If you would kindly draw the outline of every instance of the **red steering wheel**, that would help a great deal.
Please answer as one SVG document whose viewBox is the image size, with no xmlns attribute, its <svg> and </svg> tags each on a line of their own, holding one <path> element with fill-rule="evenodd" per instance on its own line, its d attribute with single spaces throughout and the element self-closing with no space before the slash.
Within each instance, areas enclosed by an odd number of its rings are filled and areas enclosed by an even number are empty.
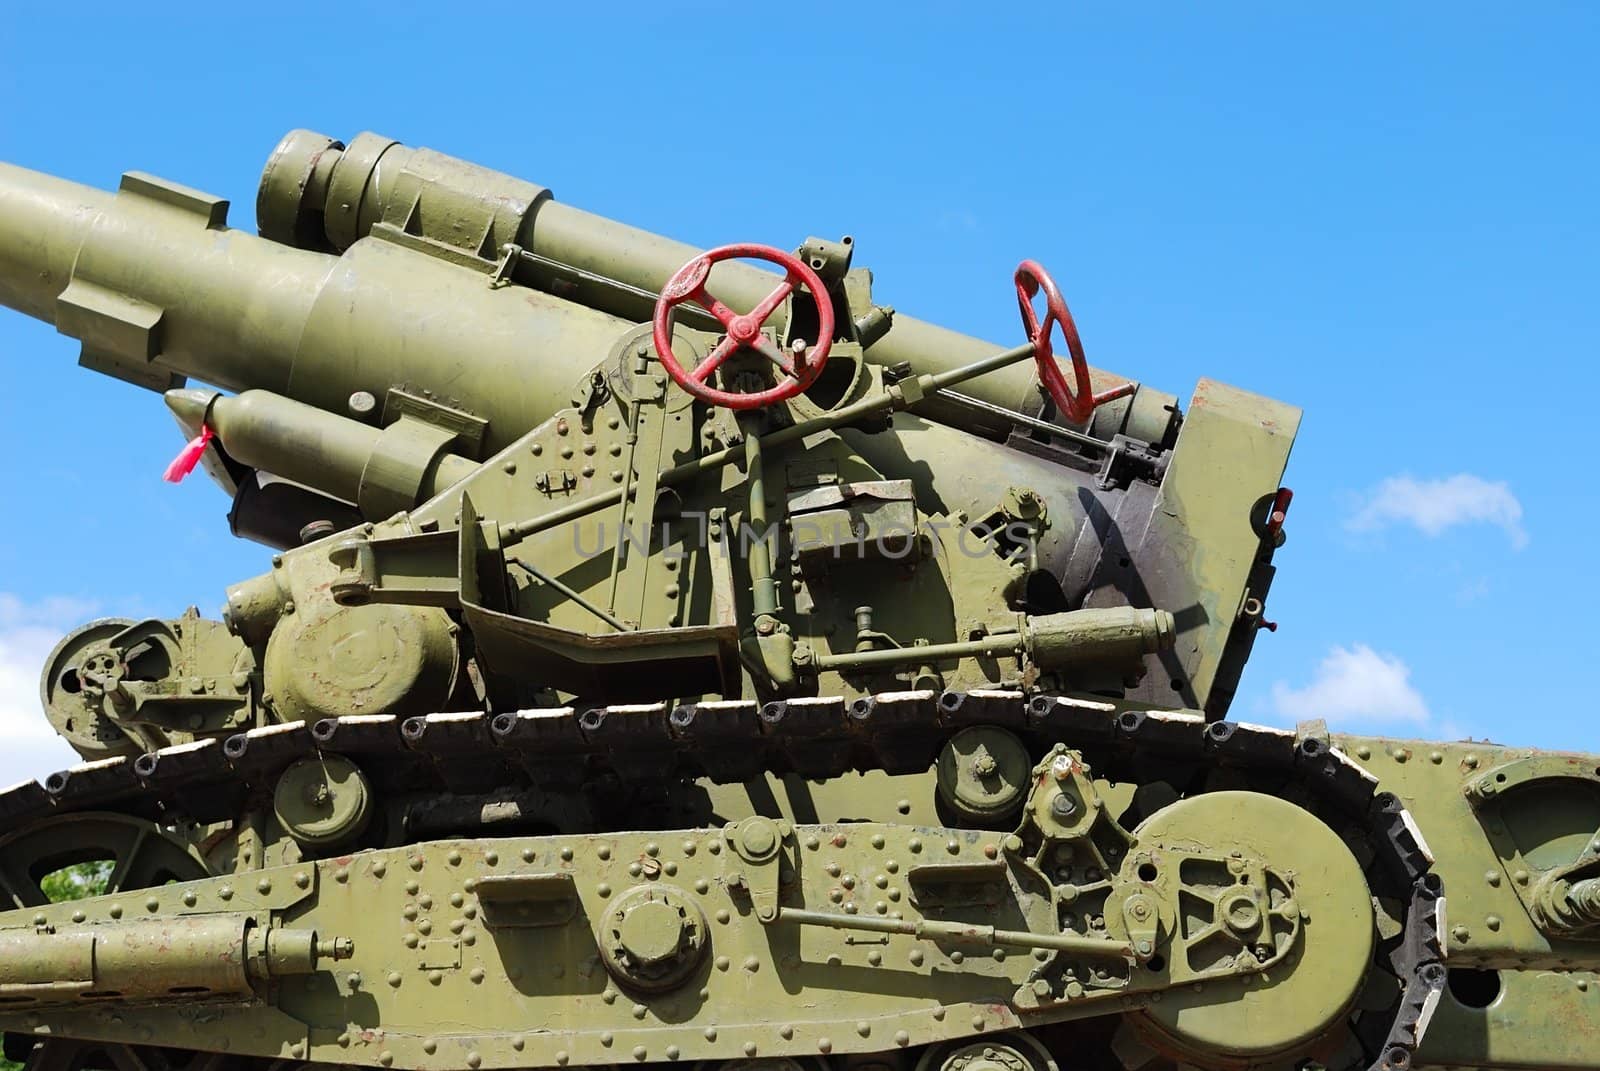
<svg viewBox="0 0 1600 1071">
<path fill-rule="evenodd" d="M 743 243 L 717 247 L 690 260 L 665 283 L 654 309 L 653 338 L 658 358 L 672 379 L 688 393 L 711 404 L 737 410 L 759 409 L 792 398 L 813 384 L 828 359 L 835 325 L 833 308 L 820 277 L 797 256 L 771 246 Z M 765 260 L 784 268 L 785 278 L 747 314 L 739 314 L 705 290 L 712 266 L 721 261 L 742 258 Z M 798 352 L 787 352 L 762 333 L 763 324 L 800 284 L 812 293 L 818 312 L 817 345 Z M 686 371 L 672 351 L 673 308 L 690 300 L 706 309 L 722 326 L 726 334 L 698 365 Z M 783 377 L 772 388 L 748 393 L 718 389 L 709 384 L 710 377 L 733 353 L 746 348 L 760 353 L 779 369 Z"/>
<path fill-rule="evenodd" d="M 1054 280 L 1042 266 L 1033 260 L 1025 260 L 1019 264 L 1014 276 L 1020 313 L 1025 330 L 1035 345 L 1035 358 L 1039 379 L 1062 414 L 1072 423 L 1085 423 L 1100 404 L 1132 394 L 1137 387 L 1133 382 L 1126 383 L 1094 395 L 1084 350 L 1074 320 Z M 1070 355 L 1074 384 L 1070 386 L 1053 353 L 1052 328 L 1059 324 Z M 1032 304 L 1035 295 L 1041 290 L 1045 293 L 1047 312 L 1041 324 Z"/>
</svg>

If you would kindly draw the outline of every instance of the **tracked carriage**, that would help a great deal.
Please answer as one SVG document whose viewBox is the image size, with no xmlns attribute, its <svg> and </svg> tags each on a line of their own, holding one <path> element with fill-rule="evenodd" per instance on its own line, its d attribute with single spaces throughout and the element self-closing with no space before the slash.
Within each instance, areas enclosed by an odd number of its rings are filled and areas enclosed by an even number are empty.
<svg viewBox="0 0 1600 1071">
<path fill-rule="evenodd" d="M 160 392 L 191 440 L 169 475 L 200 465 L 233 499 L 233 531 L 273 546 L 270 571 L 229 589 L 222 619 L 98 620 L 62 639 L 42 675 L 43 713 L 86 762 L 0 793 L 0 1031 L 29 1069 L 272 1063 L 456 1069 L 686 1063 L 823 1071 L 1590 1066 L 1600 900 L 1600 760 L 1469 744 L 1421 744 L 1262 728 L 1228 720 L 1230 701 L 1264 616 L 1291 495 L 1281 484 L 1299 411 L 1207 380 L 1188 403 L 1089 365 L 1059 288 L 1039 263 L 1018 265 L 1019 345 L 993 347 L 879 305 L 850 238 L 699 251 L 564 206 L 541 187 L 369 134 L 342 143 L 297 130 L 268 161 L 257 206 L 260 238 L 227 230 L 225 201 L 136 173 L 113 196 L 0 164 L 0 301 L 82 340 L 82 365 Z M 73 902 L 50 902 L 51 875 L 94 860 L 107 886 Z"/>
</svg>

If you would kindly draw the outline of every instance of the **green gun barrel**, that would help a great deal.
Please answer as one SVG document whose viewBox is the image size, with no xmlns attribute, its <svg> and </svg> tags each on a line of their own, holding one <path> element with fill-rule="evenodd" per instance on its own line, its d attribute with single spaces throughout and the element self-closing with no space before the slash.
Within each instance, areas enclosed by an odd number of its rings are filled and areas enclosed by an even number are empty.
<svg viewBox="0 0 1600 1071">
<path fill-rule="evenodd" d="M 47 322 L 83 342 L 81 364 L 156 390 L 172 389 L 191 377 L 231 390 L 258 388 L 371 424 L 389 423 L 396 413 L 351 404 L 359 395 L 383 400 L 397 387 L 483 420 L 479 457 L 500 448 L 565 404 L 578 377 L 648 316 L 657 290 L 698 249 L 557 203 L 539 186 L 437 153 L 363 133 L 347 147 L 322 135 L 294 130 L 281 142 L 264 171 L 257 208 L 262 238 L 226 228 L 227 201 L 146 174 L 128 173 L 114 194 L 0 163 L 0 302 Z M 1006 348 L 896 315 L 865 350 L 871 362 L 934 374 Z M 1096 413 L 1094 431 L 1160 441 L 1172 421 L 1172 396 L 1142 389 Z M 969 385 L 981 404 L 1031 413 L 1040 405 L 1031 367 L 1022 364 Z M 774 276 L 747 265 L 726 262 L 716 267 L 712 285 L 729 301 L 753 303 L 772 288 Z M 849 260 L 849 245 L 820 242 L 812 257 Z M 1009 427 L 992 413 L 968 409 L 961 423 Z M 1125 380 L 1096 371 L 1097 390 Z M 1000 280 L 995 299 L 1008 304 L 1009 280 Z M 923 408 L 935 415 L 948 401 L 931 399 Z"/>
<path fill-rule="evenodd" d="M 633 325 L 605 313 L 524 288 L 490 288 L 483 276 L 381 240 L 359 242 L 339 256 L 302 250 L 225 228 L 226 201 L 148 176 L 128 173 L 115 195 L 0 163 L 0 302 L 50 323 L 83 343 L 81 364 L 154 389 L 178 388 L 188 376 L 234 391 L 261 388 L 334 413 L 349 413 L 353 395 L 385 398 L 396 385 L 459 406 L 485 421 L 483 449 L 496 451 L 566 402 L 571 383 Z M 375 409 L 361 417 L 376 424 L 386 415 Z"/>
</svg>

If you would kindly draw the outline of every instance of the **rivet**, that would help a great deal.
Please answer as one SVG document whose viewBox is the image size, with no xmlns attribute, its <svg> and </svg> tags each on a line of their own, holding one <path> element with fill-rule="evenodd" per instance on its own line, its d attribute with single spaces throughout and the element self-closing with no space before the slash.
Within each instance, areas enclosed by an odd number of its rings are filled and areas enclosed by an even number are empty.
<svg viewBox="0 0 1600 1071">
<path fill-rule="evenodd" d="M 385 876 L 387 868 L 384 861 L 380 860 L 373 863 L 371 871 L 374 877 L 381 878 Z"/>
<path fill-rule="evenodd" d="M 267 894 L 271 892 L 272 886 L 270 879 L 262 878 L 257 884 L 258 893 Z"/>
<path fill-rule="evenodd" d="M 111 918 L 116 919 L 121 918 L 124 910 L 120 904 L 112 904 L 108 912 Z"/>
<path fill-rule="evenodd" d="M 882 849 L 885 843 L 885 839 L 882 834 L 874 834 L 870 839 L 871 846 L 876 849 Z"/>
<path fill-rule="evenodd" d="M 310 875 L 303 871 L 299 871 L 294 876 L 294 882 L 296 886 L 301 889 L 307 888 L 310 883 Z"/>
<path fill-rule="evenodd" d="M 919 966 L 924 962 L 925 956 L 921 949 L 913 949 L 909 954 L 909 960 L 913 966 Z"/>
<path fill-rule="evenodd" d="M 984 1025 L 984 1020 L 982 1015 L 974 1015 L 971 1020 L 971 1025 L 974 1030 L 982 1030 Z"/>
<path fill-rule="evenodd" d="M 1365 745 L 1361 745 L 1356 750 L 1356 754 L 1359 759 L 1366 760 L 1371 758 L 1371 748 Z"/>
<path fill-rule="evenodd" d="M 633 862 L 628 865 L 628 872 L 631 877 L 639 877 L 643 871 L 641 865 L 637 862 Z"/>
<path fill-rule="evenodd" d="M 1523 870 L 1518 870 L 1513 873 L 1513 880 L 1520 885 L 1526 885 L 1529 880 L 1529 875 L 1527 871 Z"/>
<path fill-rule="evenodd" d="M 562 861 L 571 861 L 573 858 L 573 851 L 571 847 L 561 847 L 559 854 Z"/>
<path fill-rule="evenodd" d="M 902 1030 L 897 1032 L 894 1039 L 896 1044 L 903 1047 L 909 1044 L 910 1036 L 908 1032 Z"/>
<path fill-rule="evenodd" d="M 609 1005 L 614 1004 L 618 997 L 618 991 L 609 987 L 602 992 L 602 999 L 605 1004 Z"/>
<path fill-rule="evenodd" d="M 396 971 L 391 971 L 387 976 L 387 982 L 392 987 L 398 988 L 402 983 L 402 975 Z"/>
<path fill-rule="evenodd" d="M 423 857 L 419 854 L 414 854 L 408 860 L 410 867 L 415 871 L 419 871 L 423 868 L 425 861 Z"/>
<path fill-rule="evenodd" d="M 747 1041 L 742 1048 L 747 1057 L 754 1057 L 758 1051 L 758 1045 L 753 1041 Z"/>
<path fill-rule="evenodd" d="M 520 1052 L 524 1050 L 526 1042 L 522 1034 L 516 1034 L 511 1037 L 510 1044 L 514 1051 Z"/>
<path fill-rule="evenodd" d="M 947 841 L 946 848 L 950 854 L 958 854 L 960 851 L 960 843 L 956 838 L 952 838 Z"/>
<path fill-rule="evenodd" d="M 719 956 L 715 961 L 715 966 L 718 971 L 728 971 L 730 964 L 730 960 L 725 956 Z"/>
<path fill-rule="evenodd" d="M 1436 765 L 1441 764 L 1444 756 L 1442 752 L 1436 750 L 1431 752 L 1430 753 L 1429 758 L 1430 762 Z"/>
<path fill-rule="evenodd" d="M 1458 925 L 1452 931 L 1452 935 L 1455 940 L 1460 943 L 1465 943 L 1469 941 L 1470 937 L 1470 932 L 1468 928 L 1464 926 Z"/>
<path fill-rule="evenodd" d="M 923 846 L 920 838 L 912 837 L 908 843 L 909 850 L 914 853 L 920 853 Z"/>
<path fill-rule="evenodd" d="M 963 962 L 965 957 L 963 952 L 959 950 L 954 950 L 949 955 L 950 961 L 955 964 L 959 964 Z"/>
<path fill-rule="evenodd" d="M 450 865 L 459 865 L 462 860 L 461 853 L 457 850 L 451 850 L 447 856 L 447 860 Z"/>
<path fill-rule="evenodd" d="M 378 1061 L 381 1065 L 386 1067 L 392 1065 L 394 1057 L 392 1052 L 388 1050 L 382 1050 L 378 1056 Z"/>
<path fill-rule="evenodd" d="M 752 954 L 746 957 L 743 963 L 743 969 L 749 972 L 753 973 L 758 971 L 760 967 L 760 961 L 758 957 Z"/>
<path fill-rule="evenodd" d="M 900 866 L 898 862 L 893 859 L 888 859 L 884 865 L 886 871 L 891 874 L 897 873 Z"/>
<path fill-rule="evenodd" d="M 431 909 L 434 905 L 434 901 L 431 896 L 425 894 L 420 897 L 418 902 L 423 909 Z"/>
<path fill-rule="evenodd" d="M 677 1060 L 680 1056 L 681 1052 L 678 1046 L 674 1045 L 670 1045 L 665 1049 L 665 1054 L 668 1060 Z"/>
<path fill-rule="evenodd" d="M 1498 931 L 1501 925 L 1502 921 L 1500 917 L 1496 915 L 1488 915 L 1485 920 L 1487 927 L 1492 931 Z"/>
<path fill-rule="evenodd" d="M 608 897 L 612 893 L 612 888 L 608 883 L 602 882 L 596 888 L 597 894 L 601 897 Z"/>
<path fill-rule="evenodd" d="M 648 1054 L 646 1047 L 642 1045 L 634 1046 L 633 1053 L 635 1060 L 644 1061 Z"/>
<path fill-rule="evenodd" d="M 466 1062 L 469 1068 L 476 1069 L 481 1066 L 482 1060 L 481 1055 L 475 1051 L 469 1051 L 466 1057 Z"/>
<path fill-rule="evenodd" d="M 418 934 L 414 932 L 409 932 L 403 936 L 403 942 L 406 947 L 414 949 L 418 947 L 420 943 L 420 938 Z"/>
<path fill-rule="evenodd" d="M 780 1037 L 786 1040 L 792 1039 L 794 1033 L 794 1029 L 792 1025 L 786 1024 L 779 1028 Z"/>
<path fill-rule="evenodd" d="M 707 893 L 709 889 L 709 884 L 707 880 L 702 878 L 695 881 L 694 888 L 695 892 L 703 895 Z"/>
<path fill-rule="evenodd" d="M 904 814 L 909 814 L 911 807 L 911 802 L 907 799 L 903 798 L 897 801 L 896 806 L 899 813 Z"/>
<path fill-rule="evenodd" d="M 715 1041 L 718 1035 L 717 1027 L 713 1026 L 709 1026 L 704 1029 L 703 1034 L 704 1038 L 708 1041 Z"/>
<path fill-rule="evenodd" d="M 874 902 L 874 908 L 875 912 L 881 915 L 887 913 L 888 909 L 888 905 L 886 901 L 881 900 Z"/>
<path fill-rule="evenodd" d="M 635 1019 L 642 1020 L 648 1014 L 648 1009 L 646 1005 L 639 1003 L 635 1003 L 631 1010 L 632 1014 Z"/>
<path fill-rule="evenodd" d="M 418 883 L 414 880 L 408 880 L 405 885 L 405 891 L 410 895 L 416 895 L 420 888 Z"/>
<path fill-rule="evenodd" d="M 441 970 L 430 970 L 427 975 L 427 980 L 432 984 L 436 986 L 442 984 L 443 975 Z"/>
<path fill-rule="evenodd" d="M 432 1055 L 436 1053 L 438 1047 L 436 1041 L 431 1038 L 423 1042 L 423 1051 L 429 1055 Z"/>
<path fill-rule="evenodd" d="M 74 923 L 81 923 L 85 922 L 87 917 L 85 912 L 81 909 L 73 912 L 71 918 Z M 192 900 L 193 894 L 191 893 L 185 895 L 185 901 L 189 906 L 193 906 Z"/>
<path fill-rule="evenodd" d="M 1499 872 L 1495 871 L 1488 871 L 1485 876 L 1487 883 L 1493 887 L 1498 887 L 1501 883 L 1501 877 Z"/>
<path fill-rule="evenodd" d="M 145 907 L 148 912 L 156 912 L 159 908 L 159 902 L 156 898 L 152 897 L 146 900 Z M 42 921 L 35 923 L 38 925 L 43 925 Z M 40 916 L 41 920 L 44 917 Z"/>
<path fill-rule="evenodd" d="M 536 856 L 535 851 L 531 848 L 524 848 L 521 853 L 521 857 L 524 862 L 533 862 Z"/>
<path fill-rule="evenodd" d="M 431 934 L 432 930 L 431 920 L 424 919 L 419 922 L 417 927 L 418 931 L 425 936 Z"/>
<path fill-rule="evenodd" d="M 830 1053 L 833 1048 L 833 1044 L 830 1038 L 825 1036 L 818 1039 L 817 1046 L 820 1052 L 825 1053 Z"/>
<path fill-rule="evenodd" d="M 602 1045 L 608 1047 L 612 1045 L 614 1040 L 613 1034 L 609 1031 L 604 1031 L 600 1036 L 600 1041 Z"/>
<path fill-rule="evenodd" d="M 402 912 L 403 918 L 409 921 L 415 921 L 418 917 L 419 913 L 417 907 L 412 904 L 407 904 Z"/>
<path fill-rule="evenodd" d="M 558 1065 L 565 1066 L 569 1063 L 570 1058 L 568 1052 L 564 1050 L 559 1050 L 556 1054 L 555 1058 Z"/>
<path fill-rule="evenodd" d="M 1480 763 L 1479 757 L 1475 754 L 1468 754 L 1464 760 L 1464 765 L 1469 769 L 1476 769 Z"/>
<path fill-rule="evenodd" d="M 818 850 L 820 843 L 819 838 L 814 835 L 809 835 L 805 838 L 804 845 L 809 850 Z"/>
<path fill-rule="evenodd" d="M 600 845 L 597 850 L 597 855 L 600 860 L 610 860 L 612 853 L 610 847 L 606 845 Z"/>
<path fill-rule="evenodd" d="M 197 902 L 197 895 L 192 891 L 183 893 L 182 900 L 185 906 L 190 907 L 194 907 Z"/>
<path fill-rule="evenodd" d="M 871 1025 L 864 1021 L 858 1021 L 855 1026 L 856 1032 L 862 1037 L 866 1037 L 870 1036 L 871 1030 Z"/>
<path fill-rule="evenodd" d="M 715 915 L 716 921 L 721 924 L 727 924 L 731 917 L 729 912 L 725 909 L 719 909 Z"/>
<path fill-rule="evenodd" d="M 881 965 L 882 959 L 881 952 L 874 950 L 869 953 L 867 958 L 870 965 L 875 967 Z"/>
</svg>

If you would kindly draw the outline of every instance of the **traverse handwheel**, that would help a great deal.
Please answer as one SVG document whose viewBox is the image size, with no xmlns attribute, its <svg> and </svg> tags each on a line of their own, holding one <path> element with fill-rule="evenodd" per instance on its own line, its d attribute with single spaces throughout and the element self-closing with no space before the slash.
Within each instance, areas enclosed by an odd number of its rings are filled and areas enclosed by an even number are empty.
<svg viewBox="0 0 1600 1071">
<path fill-rule="evenodd" d="M 1135 383 L 1125 383 L 1096 395 L 1093 391 L 1084 350 L 1074 320 L 1054 280 L 1042 266 L 1033 260 L 1024 260 L 1017 268 L 1014 277 L 1020 313 L 1025 330 L 1035 345 L 1035 359 L 1040 381 L 1061 413 L 1072 423 L 1085 423 L 1100 404 L 1134 393 Z M 1073 382 L 1069 384 L 1061 364 L 1054 358 L 1052 330 L 1058 324 L 1068 349 Z M 1046 297 L 1046 315 L 1041 323 L 1033 306 L 1033 299 L 1041 290 Z"/>
<path fill-rule="evenodd" d="M 656 303 L 653 321 L 653 340 L 659 360 L 672 379 L 687 392 L 711 404 L 737 410 L 759 409 L 791 398 L 810 387 L 825 365 L 831 346 L 835 324 L 833 308 L 820 277 L 797 256 L 771 246 L 743 243 L 717 247 L 690 260 L 666 282 Z M 740 314 L 708 292 L 706 286 L 712 267 L 720 261 L 744 258 L 765 260 L 783 268 L 786 277 L 748 313 Z M 673 308 L 691 301 L 705 309 L 720 323 L 725 333 L 706 357 L 691 369 L 684 369 L 672 351 Z M 763 325 L 799 285 L 814 297 L 818 314 L 817 340 L 814 346 L 785 350 L 762 332 Z M 730 391 L 711 386 L 711 378 L 726 360 L 742 349 L 754 350 L 778 368 L 780 379 L 773 387 L 753 392 Z"/>
</svg>

